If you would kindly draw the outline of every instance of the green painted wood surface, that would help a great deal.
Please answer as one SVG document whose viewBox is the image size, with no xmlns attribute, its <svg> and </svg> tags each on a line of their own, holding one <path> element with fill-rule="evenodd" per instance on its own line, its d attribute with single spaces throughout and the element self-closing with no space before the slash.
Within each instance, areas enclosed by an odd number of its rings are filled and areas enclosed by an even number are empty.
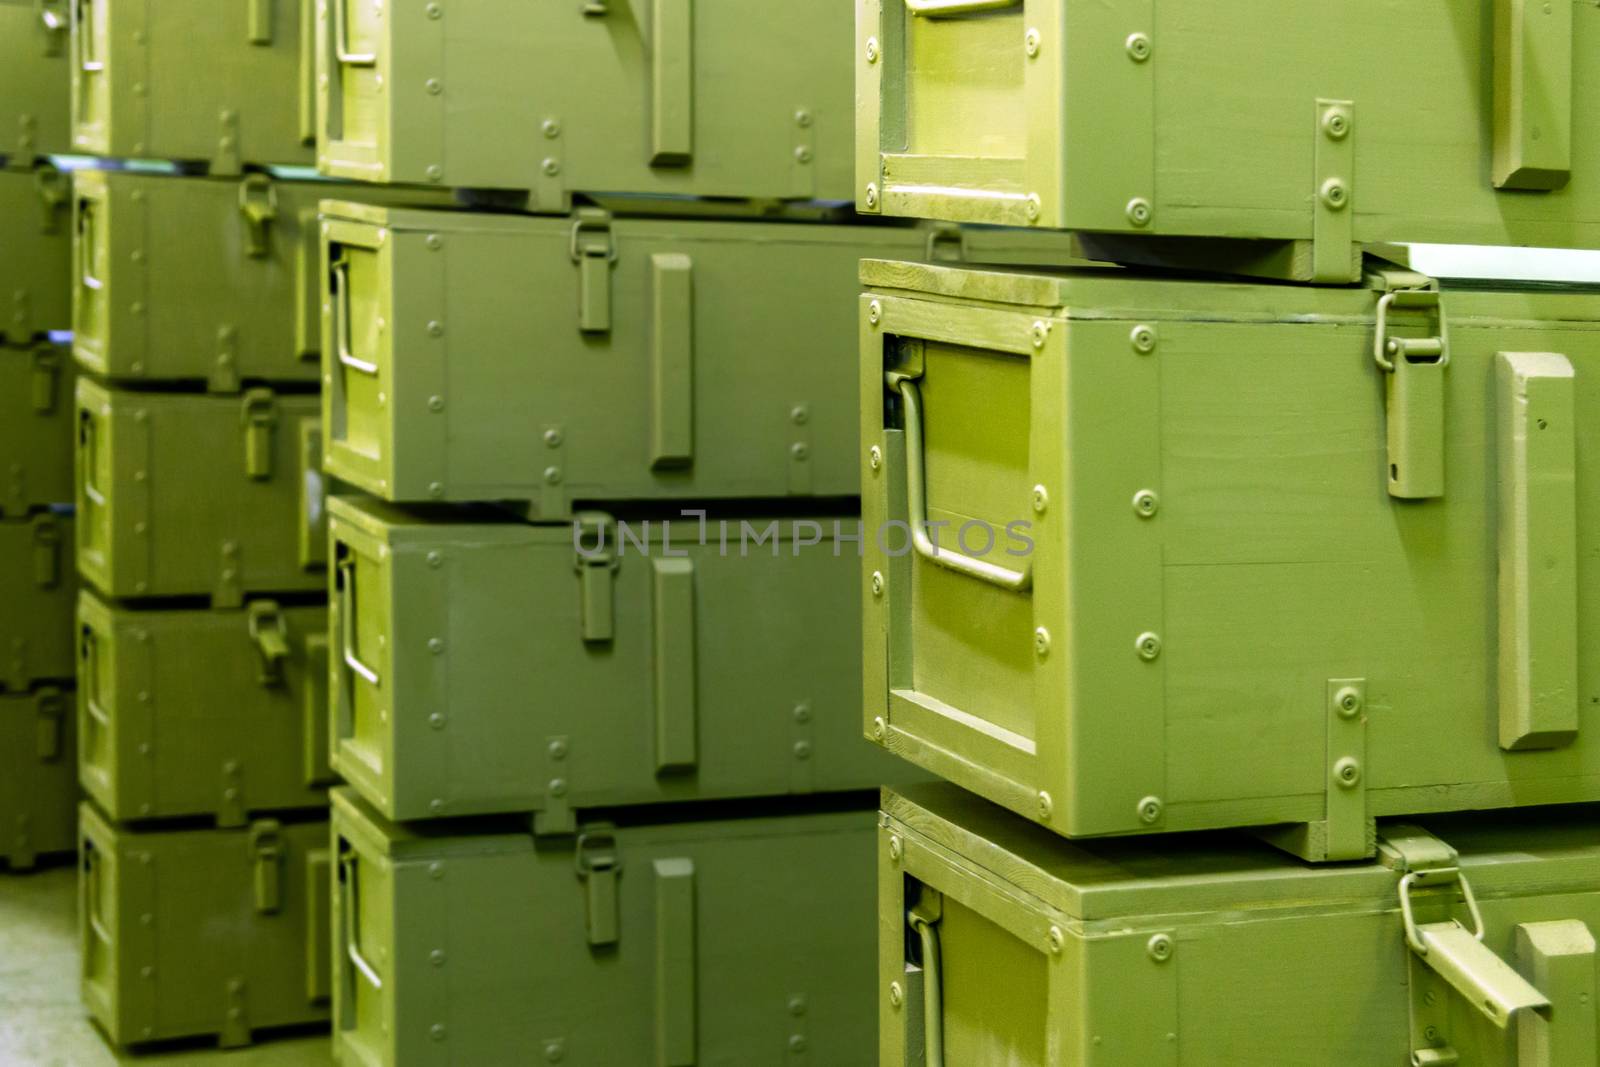
<svg viewBox="0 0 1600 1067">
<path fill-rule="evenodd" d="M 217 606 L 237 606 L 246 593 L 320 592 L 325 583 L 321 546 L 324 541 L 317 396 L 257 389 L 238 397 L 115 390 L 84 376 L 77 386 L 77 562 L 85 581 L 109 597 L 210 596 Z M 252 439 L 263 446 L 257 460 L 266 464 L 251 470 Z"/>
<path fill-rule="evenodd" d="M 80 809 L 80 898 L 79 927 L 83 1004 L 114 1046 L 216 1035 L 225 1045 L 247 1044 L 252 1030 L 316 1023 L 329 1018 L 330 875 L 327 821 L 288 823 L 261 821 L 243 828 L 134 831 L 112 822 L 86 802 Z M 257 885 L 275 884 L 276 892 L 263 897 Z"/>
<path fill-rule="evenodd" d="M 11 345 L 26 344 L 49 331 L 71 328 L 71 280 L 70 179 L 51 164 L 43 163 L 32 169 L 0 169 L 0 216 L 6 219 L 4 231 L 7 254 L 0 258 L 0 339 Z M 0 14 L 12 9 L 0 5 Z"/>
<path fill-rule="evenodd" d="M 960 525 L 978 519 L 1000 532 L 993 559 L 1008 566 L 1006 524 L 1029 522 L 1031 590 L 1015 593 L 906 553 L 903 533 L 867 543 L 866 575 L 882 575 L 884 595 L 864 590 L 867 731 L 902 755 L 1070 836 L 1341 820 L 1345 818 L 1600 799 L 1600 663 L 1588 651 L 1600 604 L 1594 587 L 1591 407 L 1600 402 L 1600 302 L 1586 290 L 1444 288 L 1449 352 L 1443 383 L 1443 496 L 1419 501 L 1390 496 L 1384 379 L 1374 359 L 1375 289 L 1295 288 L 1149 279 L 1107 270 L 1028 275 L 870 262 L 864 267 L 862 409 L 865 484 L 867 527 L 907 518 L 904 403 L 885 386 L 886 368 L 920 375 L 929 513 L 953 548 Z M 1516 399 L 1495 385 L 1499 353 L 1559 353 L 1572 368 L 1574 425 L 1527 432 L 1573 435 L 1574 479 L 1563 484 L 1558 461 L 1537 468 L 1528 484 L 1545 496 L 1527 548 L 1498 525 L 1517 495 L 1515 479 L 1502 491 L 1497 427 Z M 1530 752 L 1502 749 L 1496 661 L 1526 639 L 1545 677 L 1522 691 L 1567 707 L 1576 733 L 1547 736 Z M 1362 679 L 1352 815 L 1331 776 L 1340 754 L 1330 743 L 1331 679 Z M 1551 615 L 1503 617 L 1497 601 L 1498 572 L 1532 551 Z M 1396 336 L 1438 334 L 1437 315 L 1394 312 Z M 1570 622 L 1557 614 L 1565 596 L 1577 604 Z"/>
<path fill-rule="evenodd" d="M 0 155 L 22 160 L 69 151 L 69 82 L 68 43 L 69 3 L 65 0 L 0 0 Z"/>
<path fill-rule="evenodd" d="M 1279 1063 L 1290 1053 L 1309 1062 L 1379 1064 L 1410 1061 L 1410 981 L 1394 859 L 1318 868 L 1237 834 L 1200 834 L 1161 839 L 1069 842 L 946 783 L 884 793 L 885 824 L 880 830 L 879 1018 L 880 1064 L 921 1064 L 908 1052 L 923 1026 L 909 997 L 907 910 L 931 900 L 942 906 L 939 930 L 945 1062 L 1061 1067 L 1096 1064 Z M 1422 819 L 1422 827 L 1459 851 L 1461 872 L 1470 880 L 1485 919 L 1485 945 L 1532 979 L 1538 972 L 1517 943 L 1526 925 L 1577 919 L 1592 930 L 1600 925 L 1600 852 L 1595 848 L 1595 807 Z M 1461 996 L 1445 988 L 1437 1040 L 1458 1050 L 1461 1064 L 1521 1064 L 1515 1031 L 1498 1030 Z M 1591 959 L 1588 971 L 1543 988 L 1562 1012 L 1596 1013 Z M 1418 921 L 1468 920 L 1453 886 L 1415 896 Z M 1591 1043 L 1577 1058 L 1543 1061 L 1591 1065 L 1597 1054 Z M 902 1004 L 892 1001 L 890 983 L 900 984 Z"/>
<path fill-rule="evenodd" d="M 575 220 L 383 209 L 328 202 L 324 230 L 324 405 L 329 473 L 388 500 L 527 500 L 540 519 L 568 516 L 573 501 L 856 495 L 854 376 L 846 362 L 854 329 L 851 302 L 861 256 L 921 257 L 930 235 L 917 229 L 627 218 L 583 223 L 585 236 L 607 241 L 613 253 L 592 279 L 573 258 Z M 591 289 L 601 290 L 609 306 L 604 329 L 583 330 L 579 300 Z M 751 359 L 750 340 L 764 337 L 762 359 Z"/>
<path fill-rule="evenodd" d="M 853 126 L 849 58 L 851 8 L 839 0 L 804 6 L 774 0 L 618 0 L 586 5 L 487 0 L 433 9 L 329 0 L 329 17 L 318 21 L 318 166 L 326 174 L 353 179 L 528 190 L 534 210 L 564 212 L 574 191 L 774 199 L 849 199 Z"/>
<path fill-rule="evenodd" d="M 318 376 L 322 291 L 316 217 L 320 198 L 336 192 L 383 201 L 419 200 L 439 205 L 449 197 L 433 190 L 355 190 L 347 185 L 315 181 L 204 178 L 117 171 L 79 171 L 74 176 L 73 330 L 75 356 L 86 369 L 118 382 L 204 382 L 213 391 L 234 392 L 253 382 L 314 382 Z"/>
<path fill-rule="evenodd" d="M 585 826 L 586 838 L 541 842 L 503 823 L 475 830 L 437 821 L 401 828 L 386 822 L 347 790 L 334 791 L 335 841 L 342 881 L 335 896 L 335 1045 L 342 1062 L 354 1065 L 486 1064 L 536 1061 L 606 1064 L 732 1064 L 805 1061 L 850 1067 L 872 1063 L 872 814 L 866 811 L 667 822 L 625 822 L 610 831 Z M 608 855 L 616 861 L 615 898 L 589 891 L 598 872 L 581 873 L 574 847 L 592 859 Z M 614 923 L 612 943 L 592 945 L 590 931 Z"/>
<path fill-rule="evenodd" d="M 85 590 L 79 603 L 77 715 L 80 735 L 80 778 L 87 793 L 115 820 L 136 820 L 206 816 L 228 826 L 274 810 L 314 808 L 325 804 L 327 715 L 327 611 L 322 606 L 284 606 L 276 614 L 283 628 L 283 656 L 269 669 L 260 643 L 252 638 L 250 610 L 165 610 L 116 606 Z M 265 615 L 256 629 L 278 632 Z"/>
<path fill-rule="evenodd" d="M 69 349 L 42 341 L 27 347 L 0 346 L 0 392 L 5 414 L 0 419 L 0 456 L 6 457 L 0 491 L 0 514 L 20 518 L 34 509 L 73 499 L 72 476 L 73 404 L 75 373 Z"/>
<path fill-rule="evenodd" d="M 71 620 L 77 594 L 78 580 L 73 563 L 74 518 L 45 512 L 25 518 L 0 519 L 0 556 L 8 565 L 0 569 L 0 603 L 7 605 L 0 618 L 0 689 L 25 692 L 34 682 L 70 680 L 75 671 Z"/>
<path fill-rule="evenodd" d="M 0 693 L 0 855 L 11 872 L 32 867 L 38 857 L 71 852 L 75 850 L 78 794 L 75 769 L 76 734 L 70 686 L 43 685 L 30 692 Z"/>
<path fill-rule="evenodd" d="M 1403 33 L 1388 0 L 1359 0 L 1307 14 L 1293 5 L 1154 3 L 1083 4 L 1064 0 L 1032 0 L 946 17 L 917 17 L 902 0 L 857 0 L 858 147 L 855 198 L 865 211 L 1120 234 L 1372 242 L 1399 240 L 1594 248 L 1600 229 L 1600 146 L 1583 134 L 1600 104 L 1592 53 L 1600 35 L 1600 10 L 1586 3 L 1533 4 L 1453 0 L 1406 13 Z"/>
<path fill-rule="evenodd" d="M 860 741 L 854 711 L 859 641 L 852 610 L 858 563 L 853 545 L 834 540 L 834 521 L 730 520 L 726 556 L 715 520 L 702 546 L 695 518 L 631 525 L 627 542 L 611 526 L 604 545 L 613 562 L 587 567 L 576 551 L 571 525 L 530 526 L 471 511 L 416 516 L 379 503 L 340 497 L 330 501 L 334 653 L 330 656 L 334 767 L 381 811 L 399 820 L 470 813 L 539 811 L 551 819 L 572 808 L 867 789 L 911 771 Z"/>
<path fill-rule="evenodd" d="M 75 0 L 71 4 L 72 150 L 100 156 L 195 161 L 209 164 L 214 173 L 237 173 L 246 164 L 310 164 L 312 160 L 313 71 L 309 54 L 313 0 L 263 0 L 219 5 L 207 0 Z"/>
</svg>

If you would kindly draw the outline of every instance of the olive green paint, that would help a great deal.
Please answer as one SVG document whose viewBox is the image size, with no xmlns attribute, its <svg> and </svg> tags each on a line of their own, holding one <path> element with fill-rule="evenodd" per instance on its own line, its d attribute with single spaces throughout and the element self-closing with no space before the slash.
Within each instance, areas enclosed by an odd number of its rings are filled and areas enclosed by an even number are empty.
<svg viewBox="0 0 1600 1067">
<path fill-rule="evenodd" d="M 866 732 L 900 755 L 1070 837 L 1275 824 L 1310 824 L 1296 850 L 1320 857 L 1359 857 L 1371 817 L 1600 799 L 1600 663 L 1589 653 L 1600 604 L 1590 559 L 1599 503 L 1590 492 L 1591 409 L 1600 402 L 1600 301 L 1584 289 L 1449 287 L 1398 270 L 1374 275 L 1363 288 L 1293 288 L 1162 279 L 1103 269 L 1021 274 L 867 262 L 861 303 L 864 514 L 869 528 L 913 518 L 908 428 L 922 429 L 927 518 L 944 523 L 941 566 L 908 549 L 903 533 L 866 543 Z M 959 528 L 977 519 L 1000 533 L 987 562 L 1026 576 L 1021 589 L 959 571 Z M 1392 473 L 1421 448 L 1437 457 L 1435 495 L 1408 499 Z M 1374 351 L 1399 370 L 1433 374 L 1436 392 L 1418 397 L 1392 386 Z M 1008 557 L 1007 523 L 1027 521 L 1032 555 Z M 1413 418 L 1432 432 L 1402 434 L 1409 452 L 1395 453 L 1393 425 Z M 1375 337 L 1378 305 L 1396 291 L 1407 300 L 1387 305 L 1383 338 Z"/>
<path fill-rule="evenodd" d="M 538 842 L 505 821 L 393 825 L 343 789 L 334 792 L 334 837 L 337 862 L 333 951 L 336 1052 L 343 1063 L 391 1067 L 534 1062 L 683 1065 L 799 1062 L 855 1067 L 873 1063 L 872 815 L 869 811 L 658 822 L 583 825 L 577 837 Z"/>
<path fill-rule="evenodd" d="M 0 858 L 11 871 L 32 868 L 38 857 L 71 852 L 76 848 L 77 794 L 74 753 L 76 743 L 71 688 L 46 684 L 30 692 L 0 692 Z"/>
<path fill-rule="evenodd" d="M 214 1035 L 224 1047 L 249 1044 L 255 1030 L 321 1022 L 329 1018 L 330 874 L 327 821 L 287 823 L 264 819 L 236 829 L 173 829 L 138 831 L 113 823 L 86 801 L 79 812 L 81 990 L 85 1007 L 113 1045 L 123 1046 Z"/>
<path fill-rule="evenodd" d="M 77 386 L 77 561 L 85 581 L 109 597 L 209 596 L 217 607 L 238 606 L 246 594 L 308 592 L 323 589 L 324 526 L 317 398 L 314 394 L 277 394 L 260 387 L 238 397 L 121 391 L 84 377 Z"/>
<path fill-rule="evenodd" d="M 942 1039 L 945 1064 L 1007 1063 L 1023 1067 L 1203 1063 L 1277 1063 L 1287 1057 L 1328 1064 L 1436 1063 L 1594 1065 L 1597 1002 L 1593 930 L 1600 926 L 1600 857 L 1593 835 L 1594 809 L 1428 818 L 1421 829 L 1379 823 L 1381 857 L 1370 862 L 1317 868 L 1243 836 L 1214 834 L 1152 840 L 1068 842 L 943 782 L 884 794 L 884 821 L 879 833 L 879 1065 L 923 1067 L 922 1041 Z M 1484 936 L 1475 958 L 1498 957 L 1553 1004 L 1544 1017 L 1529 1011 L 1501 1029 L 1418 960 L 1406 942 L 1400 903 L 1402 875 L 1416 869 L 1414 843 L 1438 849 L 1441 840 L 1439 885 L 1422 882 L 1410 893 L 1418 925 L 1448 930 L 1472 927 L 1471 911 L 1460 899 L 1464 879 L 1481 908 Z M 933 968 L 907 914 L 932 916 Z M 937 991 L 935 1015 L 924 1014 L 930 984 Z M 1413 1051 L 1447 1058 L 1412 1060 Z"/>
<path fill-rule="evenodd" d="M 361 180 L 528 190 L 533 210 L 566 212 L 574 192 L 752 198 L 771 200 L 850 199 L 853 118 L 849 59 L 850 9 L 846 4 L 798 5 L 776 0 L 607 0 L 590 4 L 484 0 L 456 4 L 375 6 L 360 0 L 327 0 L 328 18 L 318 21 L 317 165 L 325 174 Z"/>
<path fill-rule="evenodd" d="M 7 561 L 0 574 L 0 635 L 0 688 L 14 692 L 26 691 L 34 682 L 71 680 L 75 669 L 71 620 L 79 585 L 73 562 L 74 520 L 69 516 L 42 511 L 30 517 L 0 519 L 0 559 Z"/>
<path fill-rule="evenodd" d="M 276 810 L 315 808 L 326 804 L 327 764 L 327 609 L 284 606 L 270 600 L 253 600 L 245 608 L 213 611 L 120 607 L 84 591 L 79 602 L 78 675 L 79 776 L 84 789 L 112 819 L 125 820 L 210 816 L 220 825 L 241 825 L 251 817 Z"/>
<path fill-rule="evenodd" d="M 328 472 L 382 498 L 403 501 L 527 500 L 540 519 L 568 516 L 574 500 L 842 497 L 857 494 L 855 398 L 850 371 L 858 265 L 861 256 L 921 257 L 929 250 L 929 232 L 905 228 L 599 217 L 545 218 L 400 210 L 326 202 L 324 233 L 324 409 Z M 604 317 L 585 327 L 583 306 L 603 299 Z M 763 356 L 750 357 L 758 336 Z"/>
<path fill-rule="evenodd" d="M 386 201 L 419 200 L 433 204 L 448 203 L 448 195 L 431 190 L 360 190 L 320 181 L 281 181 L 260 174 L 225 179 L 114 171 L 78 171 L 74 177 L 73 331 L 75 356 L 85 369 L 123 383 L 204 382 L 212 391 L 233 392 L 252 382 L 314 382 L 318 376 L 322 289 L 316 217 L 320 198 L 336 192 Z"/>
<path fill-rule="evenodd" d="M 27 344 L 49 331 L 71 328 L 71 245 L 70 178 L 48 162 L 29 169 L 0 169 L 0 217 L 5 217 L 6 255 L 0 258 L 0 340 L 13 345 Z M 11 9 L 0 4 L 0 14 Z"/>
<path fill-rule="evenodd" d="M 0 0 L 0 155 L 26 166 L 34 157 L 69 152 L 69 79 L 68 50 L 69 0 Z"/>
<path fill-rule="evenodd" d="M 213 173 L 236 173 L 249 164 L 311 164 L 314 73 L 308 50 L 316 0 L 249 0 L 220 4 L 210 0 L 72 0 L 71 37 L 72 150 L 111 157 L 193 161 L 208 164 Z"/>
<path fill-rule="evenodd" d="M 27 347 L 0 346 L 0 444 L 0 457 L 5 457 L 0 475 L 0 514 L 16 519 L 35 509 L 73 500 L 72 451 L 75 371 L 68 348 L 41 341 Z"/>
<path fill-rule="evenodd" d="M 340 497 L 330 501 L 332 632 L 331 678 L 333 767 L 385 815 L 401 820 L 484 812 L 539 812 L 541 827 L 570 826 L 574 808 L 869 789 L 910 771 L 860 741 L 854 711 L 859 639 L 852 612 L 858 563 L 854 544 L 834 541 L 834 521 L 853 534 L 857 520 L 731 520 L 725 535 L 713 520 L 702 546 L 695 518 L 629 524 L 631 538 L 647 540 L 649 557 L 607 517 L 586 514 L 581 556 L 570 525 L 534 526 L 511 522 L 496 513 L 461 512 L 429 521 L 383 504 Z"/>
<path fill-rule="evenodd" d="M 1587 58 L 1600 40 L 1600 10 L 1589 3 L 1455 0 L 1430 5 L 1398 31 L 1386 0 L 1357 0 L 1307 14 L 1293 5 L 1081 3 L 1062 0 L 937 4 L 945 13 L 918 14 L 921 2 L 857 0 L 858 148 L 854 197 L 864 212 L 1054 228 L 1125 237 L 1198 237 L 1291 242 L 1300 247 L 1293 261 L 1251 268 L 1313 281 L 1354 280 L 1349 244 L 1396 241 L 1594 247 L 1600 240 L 1600 146 L 1584 135 L 1598 104 Z M 1205 256 L 1168 243 L 1166 253 L 1196 269 L 1214 269 Z"/>
</svg>

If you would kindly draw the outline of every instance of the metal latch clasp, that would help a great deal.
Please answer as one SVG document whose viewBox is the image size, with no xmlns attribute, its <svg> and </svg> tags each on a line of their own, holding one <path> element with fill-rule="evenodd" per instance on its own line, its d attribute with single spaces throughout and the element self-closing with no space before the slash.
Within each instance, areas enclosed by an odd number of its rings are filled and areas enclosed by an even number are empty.
<svg viewBox="0 0 1600 1067">
<path fill-rule="evenodd" d="M 241 422 L 245 432 L 245 468 L 247 476 L 254 481 L 271 479 L 273 468 L 274 432 L 278 419 L 276 400 L 271 390 L 262 388 L 247 391 L 241 401 Z"/>
<path fill-rule="evenodd" d="M 289 654 L 287 621 L 275 600 L 253 601 L 248 607 L 247 625 L 249 637 L 256 645 L 261 657 L 261 663 L 258 680 L 262 686 L 280 685 L 283 680 L 283 665 Z"/>
<path fill-rule="evenodd" d="M 1426 277 L 1403 271 L 1382 275 L 1387 290 L 1377 304 L 1374 361 L 1385 374 L 1389 495 L 1401 499 L 1430 499 L 1444 496 L 1445 371 L 1449 362 L 1448 326 L 1437 284 Z M 1436 335 L 1398 336 L 1392 331 L 1397 313 L 1421 315 L 1438 324 Z"/>
<path fill-rule="evenodd" d="M 256 910 L 263 914 L 274 914 L 280 909 L 282 898 L 282 871 L 284 855 L 280 824 L 274 820 L 263 820 L 252 825 L 249 835 L 249 846 L 253 856 L 254 868 L 253 886 Z"/>
<path fill-rule="evenodd" d="M 614 573 L 621 568 L 615 545 L 617 533 L 614 521 L 608 514 L 584 513 L 575 517 L 573 533 L 576 564 L 580 582 L 580 624 L 582 640 L 586 642 L 612 641 L 615 631 L 613 600 Z"/>
<path fill-rule="evenodd" d="M 270 178 L 261 174 L 252 174 L 244 177 L 239 190 L 239 206 L 246 222 L 247 254 L 253 258 L 262 258 L 268 254 L 268 224 L 278 219 L 278 201 L 276 187 Z"/>
<path fill-rule="evenodd" d="M 585 883 L 587 891 L 587 941 L 592 946 L 614 945 L 619 939 L 619 907 L 617 885 L 621 869 L 621 861 L 613 831 L 606 829 L 594 829 L 578 835 L 575 848 L 575 865 L 579 880 Z"/>
<path fill-rule="evenodd" d="M 612 329 L 611 289 L 610 271 L 618 256 L 611 228 L 610 216 L 606 212 L 594 209 L 580 209 L 572 227 L 570 239 L 570 253 L 572 261 L 579 266 L 579 322 L 581 331 L 587 333 L 606 333 Z"/>
</svg>

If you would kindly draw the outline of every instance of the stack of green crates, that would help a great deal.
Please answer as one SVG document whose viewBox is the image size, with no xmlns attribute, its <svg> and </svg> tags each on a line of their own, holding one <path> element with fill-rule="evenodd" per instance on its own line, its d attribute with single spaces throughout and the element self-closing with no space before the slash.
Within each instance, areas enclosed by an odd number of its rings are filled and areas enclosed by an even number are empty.
<svg viewBox="0 0 1600 1067">
<path fill-rule="evenodd" d="M 910 773 L 862 742 L 856 723 L 859 673 L 855 322 L 847 303 L 862 257 L 922 258 L 942 237 L 914 227 L 847 225 L 847 213 L 809 202 L 849 198 L 852 142 L 848 7 L 775 1 L 373 4 L 332 0 L 319 39 L 318 165 L 327 175 L 467 188 L 474 211 L 409 211 L 328 201 L 323 208 L 325 471 L 362 492 L 330 502 L 332 765 L 351 787 L 335 793 L 334 1046 L 342 1062 L 370 1067 L 430 1063 L 870 1063 L 873 1043 L 873 793 L 881 782 Z"/>
<path fill-rule="evenodd" d="M 117 1046 L 208 1036 L 233 1046 L 276 1028 L 326 1022 L 330 1012 L 327 710 L 326 497 L 321 469 L 318 202 L 333 187 L 311 172 L 313 87 L 306 82 L 314 9 L 289 0 L 219 5 L 203 0 L 117 3 L 98 0 L 71 4 L 72 150 L 100 158 L 76 173 L 71 200 L 73 353 L 81 373 L 76 394 L 76 557 L 85 588 L 78 606 L 80 780 L 89 798 L 81 815 L 83 997 L 91 1014 Z"/>
<path fill-rule="evenodd" d="M 76 585 L 71 559 L 72 375 L 69 351 L 60 343 L 70 323 L 68 180 L 47 158 L 66 149 L 68 102 L 65 23 L 52 5 L 0 1 L 0 869 L 30 869 L 39 857 L 74 850 L 77 796 L 71 688 L 75 664 L 72 635 Z"/>
<path fill-rule="evenodd" d="M 1595 1064 L 1600 870 L 1600 783 L 1600 589 L 1596 589 L 1600 298 L 1591 286 L 1440 282 L 1359 247 L 1397 240 L 1594 247 L 1600 242 L 1600 103 L 1589 58 L 1600 41 L 1600 10 L 1590 5 L 1454 2 L 1399 9 L 1383 0 L 1328 5 L 1085 3 L 1062 0 L 858 0 L 858 192 L 864 211 L 1076 231 L 1082 248 L 1128 266 L 1011 272 L 868 261 L 861 270 L 862 469 L 867 526 L 896 532 L 867 542 L 863 599 L 867 736 L 951 783 L 886 792 L 880 834 L 880 1064 Z"/>
</svg>

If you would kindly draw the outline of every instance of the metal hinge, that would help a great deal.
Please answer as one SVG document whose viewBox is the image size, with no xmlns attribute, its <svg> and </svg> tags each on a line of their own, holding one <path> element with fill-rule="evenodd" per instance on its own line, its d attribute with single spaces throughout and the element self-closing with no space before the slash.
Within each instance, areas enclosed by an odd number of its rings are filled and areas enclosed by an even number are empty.
<svg viewBox="0 0 1600 1067">
<path fill-rule="evenodd" d="M 589 829 L 577 836 L 575 848 L 575 864 L 579 880 L 585 884 L 587 892 L 587 941 L 592 946 L 614 945 L 619 939 L 619 909 L 617 883 L 621 869 L 621 861 L 613 830 L 604 828 Z"/>
<path fill-rule="evenodd" d="M 578 211 L 571 232 L 571 258 L 579 269 L 579 318 L 580 330 L 587 333 L 609 333 L 612 325 L 610 272 L 618 257 L 609 214 L 599 209 L 585 208 Z"/>
<path fill-rule="evenodd" d="M 1381 272 L 1376 276 L 1382 293 L 1377 304 L 1374 360 L 1385 376 L 1389 495 L 1402 499 L 1430 499 L 1444 496 L 1445 371 L 1449 361 L 1447 321 L 1437 282 L 1420 274 L 1399 270 Z M 1418 335 L 1402 336 L 1394 332 L 1398 317 L 1422 318 L 1427 324 Z"/>
<path fill-rule="evenodd" d="M 42 587 L 53 588 L 61 581 L 61 557 L 63 538 L 60 522 L 54 514 L 44 513 L 34 518 L 32 525 L 34 583 Z"/>
<path fill-rule="evenodd" d="M 283 680 L 283 665 L 289 655 L 287 622 L 278 604 L 270 599 L 249 603 L 247 621 L 249 637 L 256 645 L 261 657 L 258 681 L 263 687 L 281 684 Z"/>
<path fill-rule="evenodd" d="M 253 886 L 255 907 L 258 913 L 271 914 L 278 912 L 282 903 L 282 872 L 285 857 L 280 824 L 275 820 L 263 820 L 253 824 L 249 832 L 249 846 L 253 859 Z"/>
<path fill-rule="evenodd" d="M 268 224 L 278 219 L 278 201 L 276 187 L 271 178 L 262 174 L 250 174 L 241 181 L 239 191 L 239 206 L 246 222 L 247 254 L 254 258 L 262 258 L 268 254 Z"/>
<path fill-rule="evenodd" d="M 616 545 L 617 532 L 612 517 L 601 513 L 582 513 L 574 517 L 574 536 L 575 565 L 580 577 L 580 627 L 583 641 L 601 642 L 613 640 L 614 632 L 613 586 L 615 573 L 620 569 Z"/>
<path fill-rule="evenodd" d="M 241 405 L 241 422 L 245 436 L 245 472 L 251 480 L 268 480 L 273 474 L 274 430 L 279 420 L 275 396 L 270 389 L 258 388 L 244 393 Z"/>
<path fill-rule="evenodd" d="M 1483 943 L 1485 925 L 1470 883 L 1460 867 L 1456 850 L 1427 831 L 1411 826 L 1386 827 L 1379 846 L 1385 862 L 1401 873 L 1398 896 L 1409 960 L 1412 1064 L 1443 1065 L 1459 1062 L 1459 1053 L 1450 1045 L 1448 1028 L 1451 1015 L 1445 983 L 1465 997 L 1472 1006 L 1503 1030 L 1522 1015 L 1550 1017 L 1550 1000 Z M 1442 918 L 1419 923 L 1416 912 L 1426 905 Z M 1471 924 L 1470 929 L 1451 913 L 1463 905 Z"/>
<path fill-rule="evenodd" d="M 50 344 L 40 344 L 33 349 L 31 356 L 31 408 L 38 413 L 49 413 L 55 411 L 60 373 L 61 360 L 58 349 Z"/>
</svg>

